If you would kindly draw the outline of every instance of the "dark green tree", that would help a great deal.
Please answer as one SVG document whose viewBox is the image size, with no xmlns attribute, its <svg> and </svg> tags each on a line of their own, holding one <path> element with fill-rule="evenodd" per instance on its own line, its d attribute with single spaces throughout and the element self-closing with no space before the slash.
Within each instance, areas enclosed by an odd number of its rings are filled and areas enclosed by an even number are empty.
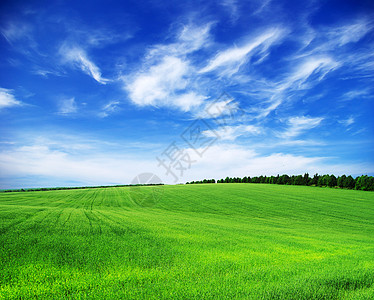
<svg viewBox="0 0 374 300">
<path fill-rule="evenodd" d="M 355 187 L 356 182 L 355 181 L 351 175 L 347 176 L 343 184 L 345 188 L 350 189 L 354 189 Z"/>
<path fill-rule="evenodd" d="M 339 188 L 343 188 L 344 186 L 344 182 L 346 179 L 346 175 L 341 175 L 343 176 L 339 176 L 337 179 L 337 185 Z"/>
<path fill-rule="evenodd" d="M 304 182 L 303 177 L 302 175 L 299 175 L 295 177 L 294 180 L 294 185 L 303 185 Z"/>
</svg>

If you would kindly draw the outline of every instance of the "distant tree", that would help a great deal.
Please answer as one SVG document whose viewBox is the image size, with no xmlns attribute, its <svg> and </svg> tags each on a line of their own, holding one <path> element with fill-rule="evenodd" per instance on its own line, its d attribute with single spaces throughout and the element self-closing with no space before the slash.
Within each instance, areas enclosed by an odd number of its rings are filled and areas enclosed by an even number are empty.
<svg viewBox="0 0 374 300">
<path fill-rule="evenodd" d="M 362 175 L 362 176 L 356 178 L 356 180 L 355 189 L 359 190 L 372 191 L 374 190 L 374 177 L 366 175 Z"/>
<path fill-rule="evenodd" d="M 340 175 L 337 179 L 337 186 L 341 188 L 345 187 L 344 186 L 344 182 L 346 179 L 346 175 L 342 175 L 341 177 Z"/>
<path fill-rule="evenodd" d="M 309 185 L 309 179 L 310 181 L 309 174 L 307 173 L 305 173 L 303 177 L 303 180 L 302 185 L 307 185 L 305 186 Z"/>
<path fill-rule="evenodd" d="M 327 186 L 330 176 L 330 175 L 327 174 L 319 177 L 317 185 L 320 186 Z"/>
<path fill-rule="evenodd" d="M 337 184 L 337 180 L 336 178 L 333 174 L 331 175 L 326 178 L 326 185 L 329 187 L 335 187 Z"/>
<path fill-rule="evenodd" d="M 302 175 L 299 175 L 295 177 L 294 180 L 294 185 L 303 185 L 304 182 L 303 177 Z"/>
<path fill-rule="evenodd" d="M 310 185 L 316 185 L 316 186 L 318 185 L 318 181 L 320 177 L 317 172 L 313 177 L 311 181 L 310 180 Z"/>
<path fill-rule="evenodd" d="M 374 177 L 372 176 L 370 176 L 368 180 L 368 184 L 367 189 L 369 191 L 374 191 Z"/>
<path fill-rule="evenodd" d="M 344 187 L 348 189 L 354 189 L 355 187 L 356 182 L 355 181 L 351 175 L 347 176 L 343 184 Z"/>
<path fill-rule="evenodd" d="M 290 184 L 290 177 L 287 175 L 285 174 L 279 177 L 278 185 L 279 184 L 285 185 Z"/>
</svg>

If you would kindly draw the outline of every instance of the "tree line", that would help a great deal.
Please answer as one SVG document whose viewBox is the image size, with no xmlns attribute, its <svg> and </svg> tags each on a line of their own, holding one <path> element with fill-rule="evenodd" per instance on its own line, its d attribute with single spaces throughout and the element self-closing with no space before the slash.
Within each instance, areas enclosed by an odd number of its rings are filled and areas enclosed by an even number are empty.
<svg viewBox="0 0 374 300">
<path fill-rule="evenodd" d="M 246 176 L 242 178 L 238 177 L 227 177 L 224 179 L 217 180 L 217 183 L 259 183 L 268 184 L 291 185 L 317 186 L 322 187 L 335 187 L 340 188 L 361 190 L 370 191 L 374 191 L 374 177 L 372 176 L 364 175 L 354 178 L 350 175 L 348 176 L 344 175 L 336 177 L 335 175 L 331 174 L 322 175 L 316 174 L 311 178 L 307 172 L 303 175 L 294 175 L 290 176 L 285 174 L 284 175 L 270 176 L 256 176 L 254 177 Z M 216 183 L 216 179 L 205 179 L 200 181 L 196 181 L 186 182 L 186 184 L 193 184 Z"/>
</svg>

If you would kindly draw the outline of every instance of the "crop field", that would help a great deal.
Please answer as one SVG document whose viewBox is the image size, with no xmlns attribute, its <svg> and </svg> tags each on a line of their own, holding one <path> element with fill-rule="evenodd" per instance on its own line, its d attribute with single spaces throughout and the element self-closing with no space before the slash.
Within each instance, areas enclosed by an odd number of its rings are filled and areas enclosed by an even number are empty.
<svg viewBox="0 0 374 300">
<path fill-rule="evenodd" d="M 238 184 L 181 185 L 131 188 L 127 187 L 27 192 L 0 193 L 0 299 L 232 299 L 374 299 L 374 192 L 295 186 Z"/>
</svg>

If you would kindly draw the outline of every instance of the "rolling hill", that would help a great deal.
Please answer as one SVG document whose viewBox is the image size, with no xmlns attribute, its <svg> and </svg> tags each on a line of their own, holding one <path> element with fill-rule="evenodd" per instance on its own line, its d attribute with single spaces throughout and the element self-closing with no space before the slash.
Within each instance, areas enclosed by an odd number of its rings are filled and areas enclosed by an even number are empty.
<svg viewBox="0 0 374 300">
<path fill-rule="evenodd" d="M 0 193 L 0 299 L 62 298 L 81 299 L 237 299 L 372 299 L 374 295 L 374 192 L 323 188 L 238 183 L 234 184 L 213 184 L 142 187 L 125 187 L 71 190 Z"/>
</svg>

